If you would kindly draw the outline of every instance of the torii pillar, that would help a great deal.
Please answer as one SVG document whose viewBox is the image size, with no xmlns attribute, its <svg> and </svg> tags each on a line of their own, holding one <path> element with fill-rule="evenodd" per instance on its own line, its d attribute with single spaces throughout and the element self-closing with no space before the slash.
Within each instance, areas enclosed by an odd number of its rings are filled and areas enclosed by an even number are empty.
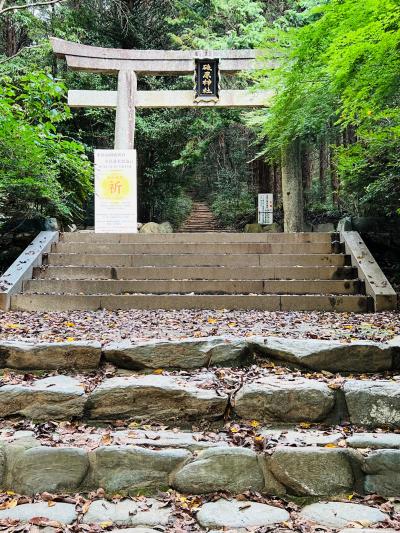
<svg viewBox="0 0 400 533">
<path fill-rule="evenodd" d="M 129 150 L 134 149 L 135 121 L 136 112 L 135 108 L 137 89 L 137 77 L 134 71 L 120 70 L 118 74 L 118 81 L 117 102 L 115 128 L 114 148 L 117 150 Z"/>
</svg>

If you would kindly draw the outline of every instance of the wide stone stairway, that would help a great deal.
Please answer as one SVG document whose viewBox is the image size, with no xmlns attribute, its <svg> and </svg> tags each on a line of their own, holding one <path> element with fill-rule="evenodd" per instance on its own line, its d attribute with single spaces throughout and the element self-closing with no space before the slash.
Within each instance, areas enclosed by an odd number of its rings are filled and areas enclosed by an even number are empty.
<svg viewBox="0 0 400 533">
<path fill-rule="evenodd" d="M 364 285 L 335 233 L 300 233 L 296 234 L 272 233 L 255 234 L 219 233 L 134 234 L 98 234 L 82 231 L 74 233 L 65 233 L 43 258 L 43 266 L 34 270 L 33 279 L 24 280 L 22 293 L 11 295 L 11 308 L 17 310 L 82 310 L 139 308 L 146 309 L 232 309 L 353 311 L 364 312 L 372 309 L 373 301 L 366 295 Z"/>
<path fill-rule="evenodd" d="M 400 390 L 398 379 L 400 340 L 395 338 L 385 343 L 360 340 L 356 342 L 268 337 L 206 337 L 185 339 L 112 342 L 103 346 L 99 342 L 30 343 L 10 340 L 0 342 L 2 374 L 0 390 L 0 484 L 1 490 L 0 529 L 9 532 L 40 531 L 44 533 L 109 531 L 130 533 L 183 532 L 327 532 L 376 531 L 368 528 L 379 524 L 379 531 L 395 532 L 400 519 Z M 40 527 L 48 529 L 23 529 L 22 525 Z"/>
</svg>

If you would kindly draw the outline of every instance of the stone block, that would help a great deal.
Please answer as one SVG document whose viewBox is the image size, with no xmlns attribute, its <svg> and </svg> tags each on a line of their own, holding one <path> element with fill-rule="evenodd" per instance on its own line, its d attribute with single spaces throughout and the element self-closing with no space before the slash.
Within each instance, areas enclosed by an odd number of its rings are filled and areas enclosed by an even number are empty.
<svg viewBox="0 0 400 533">
<path fill-rule="evenodd" d="M 363 467 L 364 472 L 366 473 L 365 484 L 365 493 L 376 493 L 383 496 L 390 497 L 397 497 L 400 493 L 400 450 L 391 450 L 381 450 L 373 452 L 366 457 Z"/>
<path fill-rule="evenodd" d="M 392 381 L 350 380 L 345 383 L 344 388 L 345 398 L 351 421 L 354 424 L 368 426 L 372 427 L 388 425 L 394 427 L 400 427 L 400 388 L 399 384 Z"/>
<path fill-rule="evenodd" d="M 30 503 L 16 506 L 15 508 L 0 510 L 0 521 L 5 520 L 19 520 L 22 522 L 27 522 L 35 517 L 42 517 L 46 519 L 58 522 L 64 525 L 70 524 L 76 520 L 77 516 L 75 509 L 75 505 L 66 503 L 56 502 L 50 507 L 47 502 L 40 502 L 36 503 Z"/>
<path fill-rule="evenodd" d="M 316 503 L 304 507 L 300 514 L 300 516 L 319 525 L 334 528 L 342 528 L 350 525 L 354 523 L 361 523 L 365 526 L 372 525 L 376 523 L 382 522 L 389 517 L 378 509 L 363 505 L 350 503 L 334 502 L 328 502 L 324 503 Z M 354 530 L 359 532 L 359 529 Z"/>
<path fill-rule="evenodd" d="M 197 419 L 214 419 L 222 417 L 227 405 L 227 397 L 223 395 L 218 395 L 214 390 L 201 388 L 183 378 L 159 375 L 148 375 L 139 377 L 118 377 L 109 379 L 102 383 L 89 397 L 88 406 L 89 416 L 94 419 L 134 418 L 136 420 L 150 419 L 154 421 L 165 421 Z"/>
<path fill-rule="evenodd" d="M 22 416 L 36 420 L 65 419 L 78 418 L 82 416 L 86 398 L 84 391 L 79 381 L 68 376 L 60 375 L 34 381 L 33 385 L 6 385 L 0 388 L 0 416 L 5 417 L 16 415 Z"/>
<path fill-rule="evenodd" d="M 89 488 L 102 487 L 110 494 L 121 492 L 135 493 L 150 489 L 158 489 L 162 490 L 168 487 L 170 474 L 178 468 L 191 457 L 190 452 L 180 449 L 166 449 L 157 451 L 133 446 L 109 446 L 97 448 L 94 452 L 93 469 Z"/>
<path fill-rule="evenodd" d="M 76 342 L 46 343 L 11 341 L 0 341 L 0 362 L 1 366 L 21 370 L 51 370 L 70 369 L 74 368 L 79 369 L 90 369 L 99 367 L 101 355 L 101 344 L 98 342 L 84 341 Z"/>
<path fill-rule="evenodd" d="M 153 222 L 149 222 L 147 223 L 142 225 L 139 230 L 139 233 L 144 234 L 151 234 L 156 233 L 158 234 L 173 233 L 173 229 L 171 224 L 169 222 L 165 222 L 160 224 Z"/>
<path fill-rule="evenodd" d="M 283 229 L 281 225 L 277 223 L 274 223 L 270 224 L 263 226 L 263 232 L 270 233 L 279 233 L 283 232 Z"/>
<path fill-rule="evenodd" d="M 247 233 L 261 233 L 263 232 L 263 228 L 260 224 L 256 223 L 251 223 L 253 224 L 246 224 L 244 228 L 244 232 Z"/>
<path fill-rule="evenodd" d="M 259 338 L 255 337 L 249 341 L 260 354 L 297 365 L 316 370 L 324 370 L 332 372 L 376 372 L 392 369 L 392 360 L 393 346 L 364 340 L 347 343 L 332 340 L 292 339 L 275 337 Z"/>
<path fill-rule="evenodd" d="M 237 394 L 235 400 L 235 411 L 241 418 L 262 420 L 268 422 L 287 422 L 316 421 L 323 420 L 333 409 L 335 402 L 335 393 L 325 383 L 299 378 L 292 381 L 281 380 L 274 377 L 265 377 L 255 382 L 244 385 Z"/>
<path fill-rule="evenodd" d="M 241 493 L 248 489 L 262 491 L 264 486 L 264 478 L 255 452 L 249 449 L 223 447 L 202 451 L 195 460 L 186 464 L 175 473 L 172 478 L 172 486 L 183 493 L 203 494 L 218 491 L 229 491 L 235 493 Z"/>
<path fill-rule="evenodd" d="M 320 448 L 299 448 L 283 447 L 277 449 L 270 458 L 269 466 L 276 479 L 286 487 L 289 493 L 304 496 L 332 496 L 352 492 L 354 485 L 353 473 L 349 458 L 345 450 Z"/>
<path fill-rule="evenodd" d="M 88 524 L 95 524 L 105 522 L 111 522 L 117 526 L 123 526 L 127 525 L 131 526 L 166 526 L 171 519 L 171 507 L 166 507 L 162 502 L 149 498 L 142 501 L 124 500 L 114 503 L 104 500 L 99 500 L 93 501 L 83 519 L 83 523 Z M 138 532 L 134 529 L 135 533 Z"/>
<path fill-rule="evenodd" d="M 160 368 L 200 368 L 206 366 L 237 362 L 247 353 L 247 343 L 240 339 L 220 337 L 205 337 L 207 338 L 166 341 L 153 340 L 134 344 L 127 341 L 112 343 L 104 347 L 104 355 L 106 359 L 119 367 L 131 369 Z"/>
<path fill-rule="evenodd" d="M 5 480 L 5 476 L 6 456 L 6 447 L 4 443 L 0 443 L 0 487 L 4 486 Z"/>
<path fill-rule="evenodd" d="M 289 513 L 283 509 L 277 507 L 254 502 L 230 500 L 221 499 L 215 502 L 204 503 L 197 514 L 197 519 L 201 526 L 208 528 L 224 528 L 224 532 L 228 528 L 254 528 L 273 525 L 283 522 L 290 519 Z"/>
<path fill-rule="evenodd" d="M 89 459 L 86 451 L 78 448 L 63 448 L 35 447 L 27 450 L 19 455 L 19 460 L 13 462 L 12 469 L 8 474 L 11 484 L 10 488 L 22 494 L 26 494 L 30 495 L 44 491 L 48 492 L 77 491 L 84 479 L 89 469 Z"/>
<path fill-rule="evenodd" d="M 353 448 L 387 449 L 400 449 L 400 434 L 392 433 L 354 433 L 353 435 L 347 438 L 347 445 Z"/>
</svg>

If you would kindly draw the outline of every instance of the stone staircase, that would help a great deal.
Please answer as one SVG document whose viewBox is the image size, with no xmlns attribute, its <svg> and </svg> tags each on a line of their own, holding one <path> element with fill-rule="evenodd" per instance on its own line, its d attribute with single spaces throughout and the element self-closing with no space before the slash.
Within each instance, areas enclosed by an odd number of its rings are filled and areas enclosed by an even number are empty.
<svg viewBox="0 0 400 533">
<path fill-rule="evenodd" d="M 208 206 L 206 202 L 194 202 L 193 205 L 192 210 L 188 218 L 181 227 L 179 231 L 184 233 L 199 232 L 214 232 L 218 231 L 218 223 L 216 219 Z"/>
<path fill-rule="evenodd" d="M 110 531 L 132 533 L 231 531 L 263 531 L 269 525 L 275 533 L 317 531 L 350 533 L 346 526 L 364 532 L 377 523 L 380 531 L 395 532 L 400 513 L 395 510 L 400 488 L 400 388 L 398 382 L 400 341 L 397 337 L 386 343 L 325 341 L 307 339 L 211 337 L 180 340 L 112 343 L 102 347 L 99 342 L 74 342 L 39 344 L 14 341 L 0 342 L 2 374 L 0 390 L 0 486 L 3 491 L 0 520 L 9 533 L 22 530 L 20 522 L 47 528 L 44 533 L 55 533 L 71 524 L 69 531 Z"/>
<path fill-rule="evenodd" d="M 130 309 L 255 309 L 277 311 L 293 311 L 307 310 L 364 312 L 372 309 L 373 302 L 365 293 L 364 284 L 358 278 L 357 270 L 351 266 L 350 256 L 344 253 L 337 234 L 325 233 L 300 233 L 296 234 L 182 233 L 157 235 L 125 234 L 99 234 L 84 232 L 64 233 L 59 242 L 52 245 L 50 252 L 44 257 L 43 266 L 34 270 L 33 279 L 24 280 L 22 293 L 11 295 L 11 308 L 15 310 L 36 310 L 40 311 L 63 310 Z"/>
</svg>

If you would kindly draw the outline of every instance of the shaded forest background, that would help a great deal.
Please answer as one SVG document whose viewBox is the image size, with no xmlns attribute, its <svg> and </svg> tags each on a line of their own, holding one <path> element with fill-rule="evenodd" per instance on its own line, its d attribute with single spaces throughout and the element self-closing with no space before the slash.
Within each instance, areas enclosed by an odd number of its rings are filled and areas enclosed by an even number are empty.
<svg viewBox="0 0 400 533">
<path fill-rule="evenodd" d="M 137 119 L 137 143 L 139 167 L 140 221 L 170 221 L 177 229 L 190 211 L 193 196 L 207 199 L 223 227 L 241 228 L 256 219 L 256 193 L 274 192 L 277 221 L 281 220 L 281 156 L 288 146 L 297 146 L 299 175 L 303 185 L 305 217 L 309 223 L 335 221 L 346 215 L 383 217 L 397 221 L 400 204 L 400 78 L 400 7 L 395 0 L 77 0 L 52 1 L 26 10 L 22 1 L 0 0 L 0 212 L 4 232 L 37 224 L 47 217 L 57 217 L 62 224 L 91 222 L 93 148 L 108 148 L 113 146 L 114 112 L 92 108 L 71 112 L 65 104 L 66 88 L 115 89 L 117 80 L 109 76 L 69 72 L 52 54 L 47 37 L 52 36 L 105 47 L 153 49 L 234 48 L 263 48 L 267 57 L 279 57 L 280 68 L 245 78 L 222 79 L 223 87 L 275 88 L 279 92 L 271 109 L 251 112 L 232 110 L 140 110 Z M 140 78 L 139 89 L 193 88 L 192 78 Z"/>
</svg>

